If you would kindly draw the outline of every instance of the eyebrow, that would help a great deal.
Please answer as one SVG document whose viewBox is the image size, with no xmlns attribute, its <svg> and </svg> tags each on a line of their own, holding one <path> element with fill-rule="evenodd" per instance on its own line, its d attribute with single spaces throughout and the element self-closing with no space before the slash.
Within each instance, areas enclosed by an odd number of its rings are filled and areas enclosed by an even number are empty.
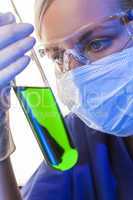
<svg viewBox="0 0 133 200">
<path fill-rule="evenodd" d="M 88 31 L 83 34 L 78 38 L 78 42 L 81 42 L 85 40 L 88 36 L 92 34 L 94 30 L 89 30 L 91 31 Z M 51 49 L 55 49 L 59 47 L 57 46 L 52 45 L 54 46 L 52 46 L 51 44 L 51 47 L 47 46 L 44 48 L 48 50 Z"/>
<path fill-rule="evenodd" d="M 83 35 L 79 37 L 78 41 L 79 43 L 85 41 L 83 40 L 87 40 L 85 39 L 92 35 L 94 31 L 92 30 L 90 31 L 88 31 L 83 34 L 81 34 Z"/>
<path fill-rule="evenodd" d="M 114 26 L 109 24 L 102 24 L 104 25 L 100 25 L 95 28 L 92 30 L 90 30 L 82 34 L 77 40 L 78 43 L 82 43 L 86 41 L 86 38 L 87 40 L 89 36 L 90 37 L 97 29 L 101 29 L 106 28 L 106 30 L 108 30 L 114 28 Z M 58 48 L 59 50 L 58 46 L 54 46 L 52 47 L 46 47 L 46 49 L 54 49 Z"/>
<path fill-rule="evenodd" d="M 106 24 L 99 26 L 92 30 L 90 30 L 81 35 L 78 40 L 80 42 L 78 43 L 83 42 L 94 33 L 97 29 L 101 29 L 106 28 L 106 30 L 108 30 L 114 28 L 114 26 L 113 25 L 109 25 Z"/>
<path fill-rule="evenodd" d="M 88 31 L 86 32 L 79 37 L 78 39 L 78 43 L 82 42 L 87 39 L 85 38 L 89 38 L 87 37 L 92 35 L 91 34 L 94 32 L 92 31 Z M 50 49 L 54 49 L 58 48 L 58 46 L 54 46 L 48 47 L 48 46 L 44 48 L 49 51 Z"/>
</svg>

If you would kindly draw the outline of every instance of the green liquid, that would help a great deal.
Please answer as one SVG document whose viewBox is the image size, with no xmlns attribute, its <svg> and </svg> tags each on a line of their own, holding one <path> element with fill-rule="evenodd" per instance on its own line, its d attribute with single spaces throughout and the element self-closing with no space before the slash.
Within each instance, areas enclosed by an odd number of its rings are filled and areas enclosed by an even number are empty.
<svg viewBox="0 0 133 200">
<path fill-rule="evenodd" d="M 78 159 L 78 153 L 76 149 L 74 147 L 68 131 L 64 123 L 64 121 L 53 94 L 50 88 L 36 87 L 13 87 L 14 90 L 17 96 L 26 116 L 29 122 L 31 127 L 40 147 L 43 154 L 48 163 L 52 168 L 63 171 L 67 170 L 71 168 L 77 163 Z"/>
</svg>

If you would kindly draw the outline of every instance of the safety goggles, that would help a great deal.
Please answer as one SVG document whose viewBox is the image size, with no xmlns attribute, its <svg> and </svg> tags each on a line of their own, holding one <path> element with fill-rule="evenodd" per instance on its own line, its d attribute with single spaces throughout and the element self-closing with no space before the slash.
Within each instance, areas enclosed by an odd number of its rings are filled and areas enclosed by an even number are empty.
<svg viewBox="0 0 133 200">
<path fill-rule="evenodd" d="M 74 59 L 82 64 L 93 63 L 93 62 L 112 54 L 120 51 L 127 48 L 133 38 L 133 10 L 129 10 L 124 12 L 120 12 L 114 15 L 100 19 L 95 22 L 84 25 L 77 30 L 73 33 L 63 38 L 58 38 L 42 44 L 42 48 L 39 49 L 41 56 L 46 56 L 52 60 L 60 70 L 61 72 L 65 72 L 71 70 L 71 65 L 72 59 Z M 72 41 L 74 43 L 73 48 L 70 49 L 66 48 L 66 44 L 68 44 Z"/>
</svg>

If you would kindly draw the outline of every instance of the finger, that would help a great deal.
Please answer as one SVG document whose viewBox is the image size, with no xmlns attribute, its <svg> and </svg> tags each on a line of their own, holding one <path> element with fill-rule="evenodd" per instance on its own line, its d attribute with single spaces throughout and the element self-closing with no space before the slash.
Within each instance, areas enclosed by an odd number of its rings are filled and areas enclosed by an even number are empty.
<svg viewBox="0 0 133 200">
<path fill-rule="evenodd" d="M 24 56 L 20 58 L 15 62 L 10 65 L 6 68 L 2 70 L 1 69 L 0 76 L 0 87 L 2 87 L 6 85 L 14 79 L 16 75 L 17 75 L 24 70 L 29 63 L 30 61 L 30 57 L 26 55 L 27 56 Z"/>
<path fill-rule="evenodd" d="M 12 45 L 11 45 L 8 47 L 0 51 L 0 70 L 6 67 L 12 63 L 16 60 L 23 56 L 25 53 L 32 49 L 35 43 L 35 39 L 32 37 L 28 37 L 24 39 L 19 41 Z"/>
<path fill-rule="evenodd" d="M 17 22 L 16 21 L 15 16 L 10 12 L 4 14 L 0 14 L 0 26 L 3 26 L 9 24 Z"/>
<path fill-rule="evenodd" d="M 15 43 L 15 42 L 28 36 L 33 32 L 34 28 L 31 24 L 25 23 L 20 23 L 18 24 L 11 24 L 4 26 L 0 27 L 0 49 L 2 49 L 8 46 L 13 43 Z"/>
</svg>

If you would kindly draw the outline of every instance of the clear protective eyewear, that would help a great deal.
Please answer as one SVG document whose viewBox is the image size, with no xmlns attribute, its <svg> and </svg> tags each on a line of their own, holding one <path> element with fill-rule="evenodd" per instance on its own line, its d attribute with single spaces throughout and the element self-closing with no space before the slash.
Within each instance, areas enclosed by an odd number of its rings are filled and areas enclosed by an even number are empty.
<svg viewBox="0 0 133 200">
<path fill-rule="evenodd" d="M 72 58 L 78 62 L 84 65 L 98 60 L 112 54 L 120 51 L 128 47 L 133 38 L 133 10 L 129 10 L 127 11 L 123 11 L 111 16 L 102 18 L 102 19 L 95 22 L 84 25 L 77 30 L 73 33 L 63 38 L 59 38 L 52 40 L 47 43 L 42 43 L 42 48 L 39 49 L 39 54 L 40 52 L 41 57 L 46 56 L 53 61 L 61 72 L 64 73 L 72 69 L 71 64 Z M 73 48 L 69 49 L 65 47 L 65 44 L 69 44 L 72 40 L 74 44 Z"/>
</svg>

